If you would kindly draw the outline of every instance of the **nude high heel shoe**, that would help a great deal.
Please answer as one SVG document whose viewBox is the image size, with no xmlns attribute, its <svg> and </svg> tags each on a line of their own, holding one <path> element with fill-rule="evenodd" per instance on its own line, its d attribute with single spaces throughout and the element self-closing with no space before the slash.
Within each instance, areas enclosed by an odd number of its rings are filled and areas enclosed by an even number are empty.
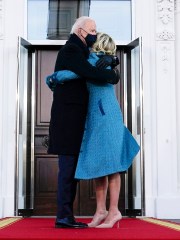
<svg viewBox="0 0 180 240">
<path fill-rule="evenodd" d="M 104 211 L 106 212 L 103 214 L 99 214 L 97 215 L 99 216 L 95 217 L 94 218 L 89 224 L 88 222 L 88 227 L 95 227 L 99 225 L 107 216 L 108 215 L 108 211 Z"/>
<path fill-rule="evenodd" d="M 103 223 L 95 227 L 98 228 L 112 228 L 116 222 L 117 222 L 122 219 L 122 216 L 120 212 L 118 212 L 120 213 L 116 215 L 111 221 L 107 223 Z M 118 223 L 118 227 L 119 229 L 119 225 Z"/>
</svg>

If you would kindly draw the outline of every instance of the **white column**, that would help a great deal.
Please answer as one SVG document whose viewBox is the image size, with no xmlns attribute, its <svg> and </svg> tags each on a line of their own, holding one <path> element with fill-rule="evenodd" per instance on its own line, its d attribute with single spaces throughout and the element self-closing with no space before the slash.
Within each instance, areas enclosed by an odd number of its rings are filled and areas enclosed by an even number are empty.
<svg viewBox="0 0 180 240">
<path fill-rule="evenodd" d="M 4 21 L 3 23 L 4 17 L 4 11 L 3 2 L 4 1 L 0 0 L 0 70 L 1 78 L 2 80 L 3 78 L 3 46 L 4 40 L 3 42 L 4 36 Z M 3 203 L 2 192 L 3 182 L 2 175 L 3 171 L 2 164 L 2 146 L 3 142 L 2 133 L 2 127 L 1 120 L 2 118 L 0 117 L 0 217 L 1 217 L 3 212 L 2 205 L 3 207 L 2 201 Z M 3 116 L 3 110 L 2 112 L 3 102 L 3 96 L 2 98 L 3 92 L 3 81 L 1 80 L 0 95 L 0 116 L 1 116 Z"/>
<path fill-rule="evenodd" d="M 156 76 L 155 53 L 155 10 L 156 4 L 155 0 L 133 0 L 133 39 L 138 37 L 142 37 L 142 51 L 143 73 L 143 104 L 144 142 L 144 149 L 145 171 L 145 216 L 155 216 L 155 199 L 157 192 L 157 161 L 156 150 L 157 146 L 156 133 Z"/>
<path fill-rule="evenodd" d="M 179 45 L 180 37 L 180 33 L 179 29 L 180 23 L 179 9 L 180 1 L 168 0 L 133 0 L 134 16 L 134 38 L 142 36 L 143 45 L 142 47 L 143 69 L 143 80 L 144 90 L 143 94 L 144 100 L 144 110 L 145 154 L 145 187 L 146 207 L 145 211 L 147 216 L 162 218 L 180 218 L 180 164 L 178 161 L 177 152 L 180 157 L 180 142 L 178 142 L 179 146 L 177 150 L 177 130 L 179 130 L 178 139 L 180 139 L 180 107 L 179 86 L 180 68 L 178 63 L 180 63 L 180 49 Z M 175 10 L 176 12 L 176 35 L 175 33 L 174 22 Z M 176 53 L 176 65 L 177 67 L 175 76 L 175 51 Z M 177 39 L 176 51 L 175 50 L 175 34 Z M 176 2 L 176 9 L 173 7 Z M 178 129 L 177 126 L 177 119 L 178 121 Z"/>
<path fill-rule="evenodd" d="M 178 182 L 177 186 L 178 190 L 178 194 L 180 195 L 180 66 L 179 68 L 180 62 L 180 23 L 180 0 L 176 0 L 175 9 L 175 30 L 176 34 L 175 45 L 175 52 L 176 62 L 175 66 L 176 70 L 175 72 L 176 78 L 176 98 L 177 116 L 177 149 L 178 157 L 177 168 Z"/>
<path fill-rule="evenodd" d="M 0 20 L 0 44 L 1 60 L 0 65 L 2 81 L 1 82 L 1 92 L 0 111 L 1 115 L 0 122 L 0 163 L 0 188 L 0 217 L 13 216 L 14 214 L 14 190 L 15 168 L 16 146 L 16 105 L 17 75 L 18 67 L 17 54 L 18 36 L 23 36 L 24 26 L 25 0 L 1 0 L 0 3 L 0 15 L 1 13 Z"/>
<path fill-rule="evenodd" d="M 156 90 L 157 94 L 157 111 L 156 115 L 157 125 L 157 183 L 156 212 L 156 217 L 161 218 L 180 218 L 180 197 L 177 192 L 178 188 L 177 183 L 178 178 L 177 171 L 178 162 L 177 155 L 177 142 L 176 101 L 175 60 L 175 40 L 174 17 L 175 13 L 174 4 L 174 0 L 157 0 L 156 11 L 156 76 L 157 86 Z"/>
</svg>

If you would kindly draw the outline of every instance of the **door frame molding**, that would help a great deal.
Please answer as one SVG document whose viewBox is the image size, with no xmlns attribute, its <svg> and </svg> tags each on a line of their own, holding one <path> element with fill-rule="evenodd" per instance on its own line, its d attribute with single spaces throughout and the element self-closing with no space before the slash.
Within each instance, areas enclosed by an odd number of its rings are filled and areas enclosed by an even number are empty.
<svg viewBox="0 0 180 240">
<path fill-rule="evenodd" d="M 33 212 L 34 200 L 34 139 L 35 117 L 35 97 L 36 93 L 35 84 L 35 73 L 36 62 L 35 49 L 42 49 L 45 47 L 49 49 L 57 49 L 65 44 L 66 40 L 60 40 L 28 41 L 22 38 L 19 38 L 18 64 L 18 84 L 20 80 L 20 47 L 21 46 L 27 49 L 28 53 L 32 54 L 31 61 L 31 71 L 32 69 L 31 78 L 32 83 L 31 88 L 31 120 L 31 155 L 30 164 L 31 168 L 30 175 L 30 195 L 29 204 L 23 209 L 18 209 L 18 203 L 19 195 L 18 197 L 19 189 L 19 165 L 18 161 L 19 155 L 18 150 L 19 152 L 19 132 L 20 128 L 19 123 L 20 119 L 19 108 L 19 97 L 17 104 L 17 127 L 16 150 L 16 163 L 15 186 L 15 215 L 23 215 L 26 213 L 28 214 Z M 141 165 L 140 169 L 141 179 L 141 214 L 139 210 L 134 208 L 134 214 L 136 215 L 145 215 L 145 190 L 144 185 L 145 187 L 144 179 L 145 181 L 144 172 L 144 148 L 143 125 L 143 99 L 142 62 L 142 42 L 141 38 L 135 40 L 128 43 L 116 41 L 117 49 L 125 49 L 122 51 L 127 52 L 127 50 L 133 49 L 135 46 L 139 46 L 140 50 L 139 56 L 140 58 L 140 119 L 141 137 L 140 135 L 141 148 L 142 148 L 140 152 L 141 156 Z M 124 72 L 123 66 L 124 62 L 123 52 L 119 55 L 121 63 L 123 60 L 123 64 L 120 64 L 121 77 L 123 76 Z M 123 94 L 117 97 L 121 97 L 120 101 L 121 103 L 125 100 L 124 91 Z M 124 90 L 124 81 L 119 83 Z M 121 107 L 124 114 L 124 103 Z M 128 214 L 133 215 L 131 209 Z M 19 84 L 18 86 L 18 90 L 17 94 L 19 94 Z M 24 152 L 26 150 L 23 148 Z M 126 212 L 128 213 L 128 208 Z"/>
</svg>

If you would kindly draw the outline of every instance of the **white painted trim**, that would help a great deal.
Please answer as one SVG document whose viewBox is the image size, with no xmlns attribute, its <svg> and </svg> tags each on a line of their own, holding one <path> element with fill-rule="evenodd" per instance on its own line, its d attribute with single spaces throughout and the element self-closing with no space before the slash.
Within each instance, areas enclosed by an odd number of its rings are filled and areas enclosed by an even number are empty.
<svg viewBox="0 0 180 240">
<path fill-rule="evenodd" d="M 24 17 L 24 0 L 5 0 L 3 6 L 3 15 L 4 31 L 3 38 L 0 51 L 3 52 L 2 59 L 3 60 L 0 64 L 0 69 L 2 69 L 2 73 L 1 92 L 2 93 L 1 97 L 0 108 L 1 112 L 0 125 L 1 134 L 0 139 L 0 151 L 1 157 L 0 161 L 1 166 L 0 173 L 1 174 L 0 183 L 1 190 L 0 191 L 1 196 L 0 199 L 0 209 L 3 209 L 0 212 L 0 217 L 13 216 L 14 214 L 14 190 L 15 168 L 15 163 L 16 131 L 16 104 L 17 72 L 17 54 L 18 36 L 23 34 L 24 27 L 23 23 Z"/>
<path fill-rule="evenodd" d="M 4 37 L 4 0 L 0 0 L 0 39 L 1 41 Z"/>
<path fill-rule="evenodd" d="M 180 194 L 180 80 L 179 82 L 180 76 L 180 70 L 179 66 L 180 60 L 180 43 L 179 45 L 180 39 L 180 30 L 179 32 L 180 26 L 180 0 L 176 0 L 175 3 L 175 30 L 176 34 L 175 45 L 175 67 L 176 85 L 176 102 L 177 120 L 177 156 L 178 160 L 177 165 L 177 189 L 179 196 Z"/>
<path fill-rule="evenodd" d="M 1 78 L 2 80 L 4 78 L 3 65 L 2 65 L 4 58 L 3 54 L 4 50 L 3 51 L 4 45 L 4 40 L 3 42 L 4 36 L 4 7 L 3 3 L 5 3 L 1 0 L 0 1 L 0 68 Z M 3 128 L 1 122 L 2 121 L 0 117 L 0 217 L 2 216 L 3 212 L 3 207 L 2 209 L 3 203 L 2 195 L 3 193 L 2 189 L 3 187 L 3 161 L 2 154 L 3 138 L 2 134 Z M 0 116 L 3 116 L 3 81 L 1 80 L 0 97 Z"/>
<path fill-rule="evenodd" d="M 67 40 L 26 40 L 33 45 L 42 45 L 46 46 L 51 45 L 63 45 L 65 44 Z M 116 45 L 126 45 L 130 42 L 124 41 L 115 40 Z"/>
<path fill-rule="evenodd" d="M 180 197 L 175 196 L 173 197 L 168 196 L 166 197 L 158 197 L 155 201 L 156 214 L 155 216 L 156 218 L 165 219 L 180 219 Z"/>
</svg>

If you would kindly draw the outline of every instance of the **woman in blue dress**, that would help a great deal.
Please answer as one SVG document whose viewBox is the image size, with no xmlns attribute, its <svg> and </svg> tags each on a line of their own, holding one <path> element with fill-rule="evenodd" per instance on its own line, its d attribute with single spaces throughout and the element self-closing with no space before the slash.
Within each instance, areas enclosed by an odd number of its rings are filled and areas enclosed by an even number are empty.
<svg viewBox="0 0 180 240">
<path fill-rule="evenodd" d="M 89 92 L 89 97 L 88 110 L 86 119 L 85 128 L 76 170 L 75 178 L 80 179 L 95 179 L 96 199 L 97 206 L 95 214 L 92 220 L 89 224 L 89 227 L 104 228 L 111 228 L 118 221 L 122 218 L 122 216 L 118 208 L 118 204 L 121 185 L 121 180 L 120 173 L 126 171 L 131 165 L 134 158 L 139 150 L 139 146 L 134 138 L 124 124 L 121 110 L 115 94 L 114 86 L 108 83 L 102 84 L 97 84 L 94 82 L 87 81 L 87 88 Z M 111 55 L 115 55 L 116 51 L 116 47 L 115 43 L 111 37 L 104 33 L 97 33 L 97 40 L 92 48 L 88 61 L 94 66 L 99 58 L 103 55 L 107 54 Z M 46 78 L 46 83 L 51 89 L 57 85 L 55 84 L 62 84 L 67 81 L 79 78 L 79 76 L 72 72 L 67 70 L 63 70 L 54 73 Z M 108 187 L 109 187 L 110 199 L 109 211 L 106 210 L 106 199 Z"/>
</svg>

